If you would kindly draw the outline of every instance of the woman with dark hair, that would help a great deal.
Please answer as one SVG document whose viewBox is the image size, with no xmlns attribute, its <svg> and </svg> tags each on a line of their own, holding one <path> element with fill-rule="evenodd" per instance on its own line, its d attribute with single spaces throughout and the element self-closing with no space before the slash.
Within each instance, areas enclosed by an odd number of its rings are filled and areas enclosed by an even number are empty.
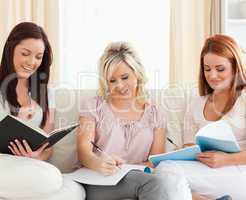
<svg viewBox="0 0 246 200">
<path fill-rule="evenodd" d="M 170 193 L 170 199 L 190 200 L 192 191 L 192 199 L 199 200 L 208 200 L 217 198 L 221 200 L 246 200 L 246 193 L 243 188 L 246 184 L 246 129 L 245 125 L 246 107 L 246 78 L 245 65 L 242 59 L 241 50 L 233 38 L 225 35 L 214 35 L 206 40 L 202 49 L 200 59 L 199 92 L 200 96 L 193 98 L 189 106 L 185 116 L 184 137 L 184 146 L 194 145 L 195 141 L 195 135 L 199 129 L 210 123 L 220 120 L 226 121 L 231 127 L 236 139 L 241 147 L 241 151 L 237 153 L 227 153 L 219 151 L 208 151 L 197 154 L 197 161 L 173 161 L 163 162 L 158 166 L 158 171 L 167 175 L 171 173 L 174 175 L 168 177 L 173 177 L 172 181 L 166 181 L 169 183 L 186 182 L 186 187 L 180 192 L 178 197 Z M 183 193 L 190 193 L 190 197 L 185 197 Z M 219 197 L 227 193 L 227 196 Z M 170 188 L 173 186 L 170 184 Z"/>
<path fill-rule="evenodd" d="M 46 132 L 50 132 L 53 128 L 53 120 L 51 117 L 55 109 L 49 109 L 48 94 L 47 86 L 49 78 L 50 66 L 52 62 L 52 51 L 46 35 L 42 28 L 30 22 L 25 22 L 17 25 L 11 32 L 4 47 L 0 68 L 0 85 L 1 99 L 3 103 L 2 105 L 13 115 L 32 122 L 37 126 L 43 128 Z M 17 140 L 10 143 L 9 148 L 13 154 L 20 156 L 26 156 L 43 160 L 47 160 L 51 153 L 51 149 L 44 150 L 47 144 L 43 145 L 40 149 L 35 152 L 32 152 L 28 144 L 24 141 L 19 141 Z"/>
<path fill-rule="evenodd" d="M 53 117 L 54 111 L 54 107 L 52 107 L 52 102 L 48 96 L 48 91 L 47 86 L 49 79 L 50 66 L 52 62 L 52 51 L 46 35 L 43 29 L 34 23 L 28 22 L 24 22 L 15 26 L 8 37 L 4 47 L 0 67 L 0 113 L 9 113 L 36 126 L 39 126 L 48 133 L 53 130 L 54 121 Z M 58 169 L 47 163 L 38 160 L 47 160 L 50 156 L 52 152 L 52 148 L 47 148 L 47 143 L 37 150 L 33 152 L 26 140 L 22 141 L 15 140 L 10 143 L 8 147 L 14 156 L 0 153 L 0 175 L 1 179 L 0 188 L 0 197 L 9 199 L 28 198 L 36 198 L 42 195 L 52 194 L 55 191 L 59 190 L 62 184 L 62 177 Z M 27 178 L 28 180 L 23 182 Z"/>
</svg>

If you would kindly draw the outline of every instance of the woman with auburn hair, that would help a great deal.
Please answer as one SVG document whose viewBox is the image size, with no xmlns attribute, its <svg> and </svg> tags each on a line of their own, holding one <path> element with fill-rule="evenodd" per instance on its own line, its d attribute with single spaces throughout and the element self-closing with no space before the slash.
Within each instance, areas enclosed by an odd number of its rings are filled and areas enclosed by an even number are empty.
<svg viewBox="0 0 246 200">
<path fill-rule="evenodd" d="M 0 119 L 2 119 L 4 113 L 13 115 L 20 119 L 27 121 L 34 126 L 42 128 L 47 133 L 53 130 L 54 122 L 54 104 L 48 93 L 48 86 L 50 68 L 52 61 L 52 52 L 50 44 L 43 28 L 31 22 L 23 22 L 16 25 L 10 33 L 4 46 L 0 67 Z M 45 144 L 37 150 L 33 151 L 26 140 L 20 141 L 16 139 L 8 144 L 9 152 L 14 155 L 0 153 L 0 175 L 1 179 L 0 186 L 0 199 L 52 199 L 56 197 L 56 192 L 61 191 L 63 183 L 62 176 L 58 169 L 48 163 L 43 161 L 48 159 L 52 153 L 52 149 Z"/>
<path fill-rule="evenodd" d="M 99 95 L 91 99 L 83 100 L 81 108 L 80 119 L 80 131 L 78 135 L 78 154 L 81 165 L 105 175 L 111 175 L 117 172 L 118 166 L 124 163 L 145 165 L 149 166 L 148 155 L 161 153 L 165 151 L 165 147 L 164 118 L 161 111 L 154 105 L 152 105 L 148 102 L 144 87 L 146 82 L 144 68 L 132 47 L 128 43 L 122 42 L 115 42 L 108 45 L 101 58 L 99 64 L 99 72 L 100 78 Z M 142 172 L 144 171 L 131 170 L 116 186 L 84 185 L 86 190 L 86 195 L 88 200 L 113 200 L 118 199 L 161 200 L 166 199 L 166 194 L 164 188 L 164 180 L 159 176 Z M 93 145 L 94 143 L 111 157 L 100 154 Z"/>
<path fill-rule="evenodd" d="M 231 37 L 224 35 L 214 35 L 206 40 L 201 52 L 200 63 L 199 88 L 200 96 L 193 98 L 189 106 L 185 116 L 184 135 L 184 146 L 194 145 L 195 135 L 199 129 L 208 124 L 215 121 L 222 120 L 226 121 L 232 128 L 234 134 L 242 150 L 238 153 L 228 153 L 217 151 L 208 151 L 197 154 L 197 161 L 174 161 L 162 162 L 158 167 L 157 171 L 174 180 L 166 182 L 170 184 L 169 189 L 172 183 L 185 182 L 186 186 L 181 191 L 178 196 L 170 192 L 170 200 L 182 199 L 187 200 L 191 199 L 200 200 L 220 199 L 226 200 L 230 199 L 237 200 L 246 200 L 246 193 L 244 187 L 246 184 L 246 126 L 246 92 L 245 88 L 246 84 L 246 79 L 245 66 L 243 62 L 240 49 L 236 42 Z M 191 195 L 184 197 L 188 192 Z"/>
</svg>

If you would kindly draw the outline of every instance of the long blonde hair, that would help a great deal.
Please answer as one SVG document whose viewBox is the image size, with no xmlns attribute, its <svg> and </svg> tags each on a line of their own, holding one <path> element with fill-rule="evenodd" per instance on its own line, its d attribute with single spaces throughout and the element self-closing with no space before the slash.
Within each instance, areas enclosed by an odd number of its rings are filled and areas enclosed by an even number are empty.
<svg viewBox="0 0 246 200">
<path fill-rule="evenodd" d="M 144 68 L 139 58 L 134 50 L 129 43 L 125 42 L 111 42 L 105 49 L 99 61 L 98 67 L 99 69 L 99 84 L 98 95 L 104 97 L 102 98 L 107 99 L 109 88 L 108 90 L 107 80 L 109 72 L 115 67 L 117 67 L 119 63 L 123 61 L 124 62 L 130 67 L 136 76 L 138 81 L 137 92 L 136 94 L 137 100 L 142 100 L 146 101 L 148 97 L 148 95 L 145 89 L 145 85 L 147 81 Z"/>
</svg>

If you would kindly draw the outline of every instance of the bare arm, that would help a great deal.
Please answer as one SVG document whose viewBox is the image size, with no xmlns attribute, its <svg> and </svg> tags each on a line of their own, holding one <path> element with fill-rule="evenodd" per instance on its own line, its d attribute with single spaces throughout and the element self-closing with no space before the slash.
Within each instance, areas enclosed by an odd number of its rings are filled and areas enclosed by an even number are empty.
<svg viewBox="0 0 246 200">
<path fill-rule="evenodd" d="M 84 117 L 80 117 L 80 125 L 79 132 L 77 138 L 77 145 L 78 157 L 81 164 L 86 167 L 90 169 L 92 169 L 101 173 L 105 175 L 109 175 L 114 173 L 117 169 L 116 165 L 117 163 L 115 160 L 111 159 L 106 161 L 101 157 L 97 156 L 93 151 L 93 147 L 90 141 L 94 141 L 95 135 L 95 121 Z"/>
<path fill-rule="evenodd" d="M 165 130 L 162 128 L 157 128 L 159 129 L 155 129 L 154 133 L 154 137 L 152 145 L 150 151 L 149 155 L 152 155 L 164 153 L 166 150 L 165 145 L 166 137 Z M 143 163 L 145 165 L 149 167 L 154 167 L 150 161 L 147 161 Z"/>
<path fill-rule="evenodd" d="M 221 167 L 233 165 L 245 165 L 246 163 L 246 151 L 244 151 L 237 153 L 230 153 L 232 154 L 221 152 L 214 151 L 208 152 L 210 151 L 206 152 L 205 152 L 198 154 L 197 159 L 201 162 L 212 168 L 216 168 Z"/>
</svg>

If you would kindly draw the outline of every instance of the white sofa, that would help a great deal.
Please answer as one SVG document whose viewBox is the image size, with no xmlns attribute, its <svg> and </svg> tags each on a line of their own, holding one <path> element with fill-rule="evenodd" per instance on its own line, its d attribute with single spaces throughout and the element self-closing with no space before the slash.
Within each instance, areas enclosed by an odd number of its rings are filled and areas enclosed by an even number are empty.
<svg viewBox="0 0 246 200">
<path fill-rule="evenodd" d="M 162 106 L 165 112 L 167 130 L 167 134 L 177 145 L 182 145 L 183 119 L 186 107 L 193 93 L 190 88 L 182 88 L 174 87 L 176 88 L 151 91 L 151 100 Z M 80 106 L 80 100 L 96 94 L 95 91 L 69 90 L 63 89 L 55 89 L 55 96 L 56 110 L 55 123 L 57 128 L 60 127 L 65 126 L 78 121 Z M 54 146 L 54 153 L 48 162 L 56 167 L 53 169 L 57 171 L 58 177 L 60 176 L 58 169 L 63 173 L 72 172 L 74 165 L 77 161 L 76 148 L 76 130 L 74 132 L 68 135 Z M 56 191 L 48 196 L 43 196 L 36 198 L 30 198 L 30 200 L 81 200 L 85 199 L 85 192 L 83 187 L 79 184 L 73 181 L 65 179 L 61 180 L 53 180 L 56 181 L 60 181 L 60 184 Z M 167 149 L 170 150 L 174 148 L 172 144 L 167 143 Z M 26 198 L 22 198 L 18 197 L 10 200 L 22 199 L 29 200 Z M 1 199 L 1 190 L 0 192 L 0 200 L 3 200 L 4 198 Z M 45 175 L 44 180 L 45 182 Z"/>
</svg>

